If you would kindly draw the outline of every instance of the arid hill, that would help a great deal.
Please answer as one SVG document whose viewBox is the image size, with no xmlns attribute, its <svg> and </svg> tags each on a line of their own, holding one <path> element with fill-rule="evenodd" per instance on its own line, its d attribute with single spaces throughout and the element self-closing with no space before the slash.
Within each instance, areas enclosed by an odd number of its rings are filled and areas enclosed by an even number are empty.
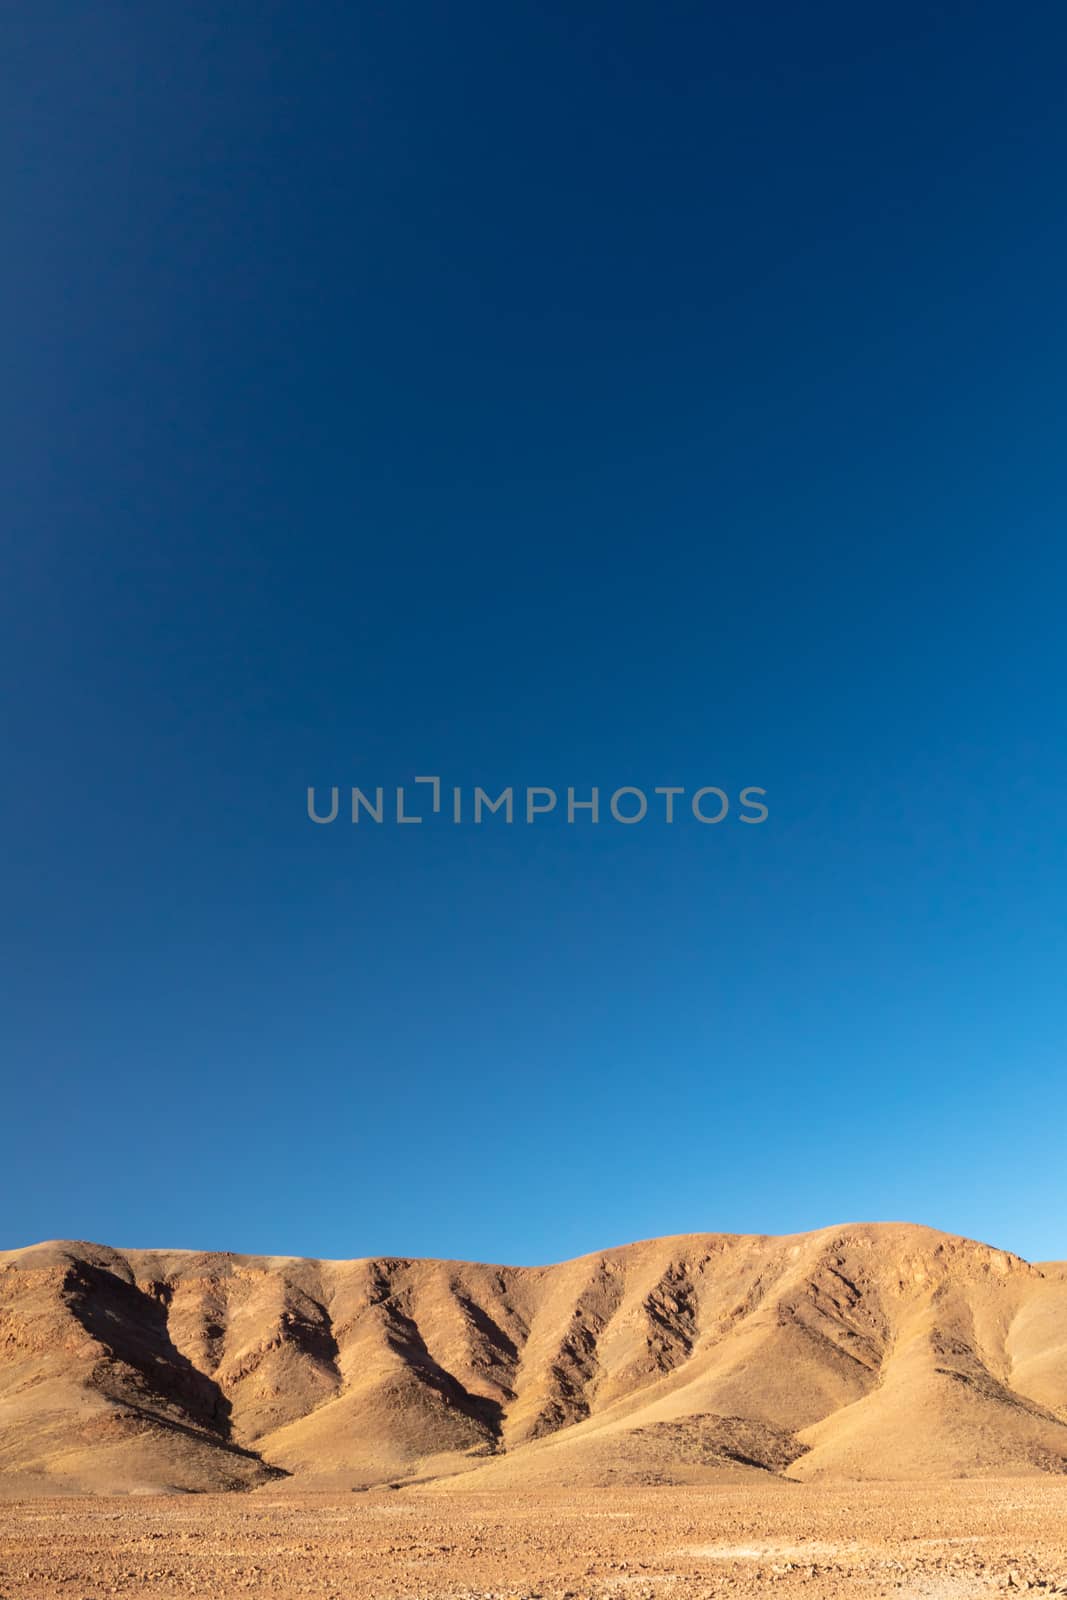
<svg viewBox="0 0 1067 1600">
<path fill-rule="evenodd" d="M 430 1260 L 370 1259 L 343 1262 L 111 1248 L 83 1243 L 51 1243 L 0 1254 L 0 1494 L 273 1488 L 341 1489 L 445 1479 L 473 1488 L 795 1479 L 911 1479 L 1067 1472 L 1067 1268 L 1031 1265 L 1012 1254 L 915 1225 L 853 1225 L 790 1237 L 695 1235 L 649 1241 L 538 1269 Z"/>
</svg>

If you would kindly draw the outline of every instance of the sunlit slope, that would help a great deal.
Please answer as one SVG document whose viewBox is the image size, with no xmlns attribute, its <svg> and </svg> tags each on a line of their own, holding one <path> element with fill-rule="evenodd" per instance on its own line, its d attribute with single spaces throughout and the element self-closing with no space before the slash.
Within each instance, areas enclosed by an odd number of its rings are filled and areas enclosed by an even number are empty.
<svg viewBox="0 0 1067 1600">
<path fill-rule="evenodd" d="M 462 1476 L 470 1486 L 717 1481 L 747 1476 L 901 1478 L 1067 1471 L 1067 1275 L 1061 1266 L 1034 1267 L 1007 1253 L 913 1225 L 851 1225 L 793 1237 L 694 1235 L 643 1242 L 542 1269 L 398 1259 L 341 1262 L 126 1250 L 60 1242 L 0 1255 L 0 1471 L 43 1491 L 251 1488 L 267 1482 L 339 1488 Z"/>
</svg>

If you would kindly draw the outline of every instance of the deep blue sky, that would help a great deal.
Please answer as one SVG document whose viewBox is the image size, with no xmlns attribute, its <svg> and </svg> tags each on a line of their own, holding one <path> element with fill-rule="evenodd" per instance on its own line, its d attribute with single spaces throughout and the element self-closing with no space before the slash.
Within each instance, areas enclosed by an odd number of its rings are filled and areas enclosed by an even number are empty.
<svg viewBox="0 0 1067 1600">
<path fill-rule="evenodd" d="M 1040 1256 L 1065 1256 L 1064 714 L 1067 23 L 1061 6 L 574 4 L 40 4 L 11 9 L 2 23 L 4 456 L 3 1117 L 0 1247 L 52 1236 L 335 1256 L 397 1252 L 537 1262 L 661 1232 L 799 1230 L 854 1218 L 914 1218 Z M 306 785 L 396 785 L 428 772 L 460 785 L 763 785 L 771 812 L 764 826 L 579 823 L 315 827 L 305 816 Z"/>
</svg>

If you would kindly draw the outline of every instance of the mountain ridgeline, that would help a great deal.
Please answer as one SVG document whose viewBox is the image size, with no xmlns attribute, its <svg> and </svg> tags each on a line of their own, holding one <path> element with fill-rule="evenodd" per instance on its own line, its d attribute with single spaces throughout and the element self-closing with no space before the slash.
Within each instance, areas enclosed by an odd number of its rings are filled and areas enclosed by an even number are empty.
<svg viewBox="0 0 1067 1600">
<path fill-rule="evenodd" d="M 1029 1264 L 1015 1255 L 915 1225 L 850 1225 L 792 1237 L 692 1235 L 642 1242 L 549 1267 L 521 1268 L 398 1258 L 328 1261 L 50 1243 L 0 1254 L 0 1495 L 241 1490 L 265 1484 L 331 1490 L 414 1484 L 479 1488 L 560 1485 L 694 1483 L 763 1478 L 907 1479 L 1067 1472 L 1067 1267 Z"/>
</svg>

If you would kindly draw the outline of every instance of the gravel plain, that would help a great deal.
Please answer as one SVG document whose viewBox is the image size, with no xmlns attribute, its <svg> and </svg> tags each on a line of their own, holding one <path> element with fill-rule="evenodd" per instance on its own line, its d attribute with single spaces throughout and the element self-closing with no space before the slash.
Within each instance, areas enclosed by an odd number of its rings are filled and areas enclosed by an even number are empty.
<svg viewBox="0 0 1067 1600">
<path fill-rule="evenodd" d="M 105 1597 L 270 1596 L 275 1600 L 599 1600 L 708 1600 L 721 1595 L 912 1596 L 934 1600 L 1017 1591 L 1067 1594 L 1067 1480 L 1042 1478 L 924 1484 L 610 1488 L 522 1493 L 404 1490 L 331 1496 L 279 1493 L 36 1499 L 0 1504 L 0 1597 L 4 1600 L 101 1600 Z"/>
</svg>

